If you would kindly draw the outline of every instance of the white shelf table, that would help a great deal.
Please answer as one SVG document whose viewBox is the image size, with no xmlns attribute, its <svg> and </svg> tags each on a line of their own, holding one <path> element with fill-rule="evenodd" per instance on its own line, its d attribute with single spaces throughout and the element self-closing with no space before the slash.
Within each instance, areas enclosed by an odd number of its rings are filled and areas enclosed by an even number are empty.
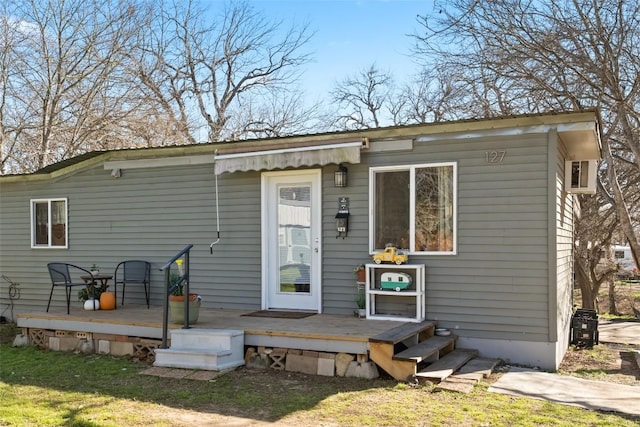
<svg viewBox="0 0 640 427">
<path fill-rule="evenodd" d="M 424 264 L 366 264 L 366 283 L 365 287 L 366 295 L 366 319 L 391 320 L 417 322 L 421 322 L 425 320 L 425 271 L 426 269 Z M 386 314 L 378 313 L 376 309 L 376 299 L 381 296 L 396 297 L 412 297 L 415 301 L 415 316 L 413 317 L 394 314 Z M 409 273 L 412 277 L 413 281 L 408 289 L 399 291 L 382 289 L 378 282 L 382 273 L 391 270 L 400 270 Z"/>
</svg>

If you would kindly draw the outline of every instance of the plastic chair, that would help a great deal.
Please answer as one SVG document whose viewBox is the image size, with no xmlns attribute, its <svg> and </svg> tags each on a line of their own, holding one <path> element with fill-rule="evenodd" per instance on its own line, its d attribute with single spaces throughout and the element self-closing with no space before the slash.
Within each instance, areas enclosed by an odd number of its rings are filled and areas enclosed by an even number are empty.
<svg viewBox="0 0 640 427">
<path fill-rule="evenodd" d="M 150 296 L 150 270 L 151 266 L 149 262 L 141 260 L 127 260 L 118 264 L 115 270 L 114 277 L 114 291 L 117 302 L 117 285 L 122 284 L 122 298 L 121 305 L 124 305 L 125 290 L 126 284 L 140 284 L 144 286 L 147 308 L 149 308 Z"/>
<path fill-rule="evenodd" d="M 54 288 L 57 286 L 64 286 L 66 295 L 67 305 L 67 315 L 70 311 L 70 301 L 72 288 L 76 286 L 87 286 L 87 284 L 84 280 L 76 281 L 72 281 L 70 269 L 77 270 L 79 275 L 84 275 L 91 276 L 91 272 L 83 268 L 71 264 L 55 262 L 46 264 L 51 278 L 52 284 L 50 295 L 47 307 L 47 313 L 49 310 Z"/>
</svg>

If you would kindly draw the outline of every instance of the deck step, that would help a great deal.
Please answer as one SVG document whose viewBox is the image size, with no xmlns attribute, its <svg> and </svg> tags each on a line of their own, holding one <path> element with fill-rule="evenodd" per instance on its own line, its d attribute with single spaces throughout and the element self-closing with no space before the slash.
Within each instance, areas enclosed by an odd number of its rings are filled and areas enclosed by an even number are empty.
<svg viewBox="0 0 640 427">
<path fill-rule="evenodd" d="M 171 330 L 171 347 L 167 349 L 156 349 L 154 366 L 177 368 L 210 370 L 217 371 L 235 368 L 244 364 L 244 332 L 239 330 L 179 329 Z"/>
<path fill-rule="evenodd" d="M 218 349 L 230 349 L 235 345 L 234 341 L 241 341 L 244 346 L 244 331 L 240 330 L 216 329 L 211 329 L 192 328 L 188 329 L 177 329 L 171 330 L 170 336 L 171 340 L 171 348 L 201 349 L 205 350 Z"/>
<path fill-rule="evenodd" d="M 231 350 L 212 350 L 208 351 L 197 349 L 182 349 L 178 350 L 172 349 L 156 349 L 155 353 L 156 359 L 153 366 L 175 368 L 220 371 L 234 368 L 244 364 L 244 359 L 236 359 Z"/>
<path fill-rule="evenodd" d="M 436 323 L 432 321 L 427 321 L 419 323 L 408 322 L 381 333 L 369 339 L 370 342 L 384 343 L 391 344 L 395 344 L 422 333 L 428 330 L 429 335 L 433 335 L 433 330 L 435 327 Z"/>
<path fill-rule="evenodd" d="M 434 390 L 439 391 L 443 390 L 464 393 L 470 393 L 478 382 L 484 378 L 488 377 L 492 373 L 494 368 L 500 361 L 497 359 L 477 358 L 473 358 L 464 365 L 452 375 L 440 382 Z"/>
<path fill-rule="evenodd" d="M 434 356 L 438 359 L 438 353 L 443 349 L 449 346 L 452 351 L 456 340 L 455 336 L 434 336 L 392 356 L 394 360 L 414 360 L 417 364 Z"/>
<path fill-rule="evenodd" d="M 473 358 L 477 356 L 477 352 L 466 350 L 458 350 L 458 349 L 449 353 L 416 374 L 417 379 L 428 380 L 434 382 L 440 382 L 454 373 L 459 368 Z"/>
<path fill-rule="evenodd" d="M 473 358 L 453 374 L 451 378 L 466 379 L 476 380 L 478 381 L 491 375 L 496 365 L 500 362 L 498 359 L 478 358 Z"/>
</svg>

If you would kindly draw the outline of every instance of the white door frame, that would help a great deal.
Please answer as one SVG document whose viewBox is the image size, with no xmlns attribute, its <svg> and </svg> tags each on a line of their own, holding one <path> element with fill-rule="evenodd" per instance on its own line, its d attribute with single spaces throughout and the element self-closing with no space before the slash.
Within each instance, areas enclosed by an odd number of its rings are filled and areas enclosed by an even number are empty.
<svg viewBox="0 0 640 427">
<path fill-rule="evenodd" d="M 261 200 L 262 290 L 262 309 L 298 309 L 312 311 L 320 313 L 322 305 L 322 272 L 321 232 L 322 228 L 321 213 L 322 190 L 321 185 L 321 169 L 309 169 L 274 172 L 262 172 L 261 177 Z M 277 220 L 275 210 L 277 199 L 274 195 L 277 184 L 287 183 L 288 180 L 293 184 L 302 183 L 311 184 L 311 224 L 310 241 L 311 245 L 310 292 L 303 294 L 287 294 L 277 298 L 270 292 L 271 286 L 275 286 L 275 277 L 279 277 L 279 237 L 275 221 Z"/>
</svg>

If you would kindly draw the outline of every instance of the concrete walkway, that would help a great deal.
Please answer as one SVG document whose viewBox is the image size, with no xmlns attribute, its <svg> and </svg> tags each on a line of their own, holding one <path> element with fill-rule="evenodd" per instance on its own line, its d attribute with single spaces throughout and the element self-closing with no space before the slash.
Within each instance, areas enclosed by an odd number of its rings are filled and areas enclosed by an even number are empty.
<svg viewBox="0 0 640 427">
<path fill-rule="evenodd" d="M 600 381 L 596 381 L 526 369 L 512 367 L 510 371 L 506 373 L 489 388 L 489 392 L 546 400 L 558 403 L 582 407 L 588 409 L 610 411 L 640 416 L 640 386 L 630 386 Z M 600 321 L 598 327 L 599 339 L 600 343 L 614 343 L 640 345 L 640 322 L 634 321 Z"/>
<path fill-rule="evenodd" d="M 487 390 L 491 392 L 516 396 L 533 398 L 595 410 L 611 411 L 633 415 L 640 416 L 640 387 L 597 381 L 588 380 L 567 376 L 513 367 Z"/>
<path fill-rule="evenodd" d="M 603 343 L 615 343 L 640 345 L 640 321 L 600 321 L 598 325 L 599 341 Z"/>
</svg>

